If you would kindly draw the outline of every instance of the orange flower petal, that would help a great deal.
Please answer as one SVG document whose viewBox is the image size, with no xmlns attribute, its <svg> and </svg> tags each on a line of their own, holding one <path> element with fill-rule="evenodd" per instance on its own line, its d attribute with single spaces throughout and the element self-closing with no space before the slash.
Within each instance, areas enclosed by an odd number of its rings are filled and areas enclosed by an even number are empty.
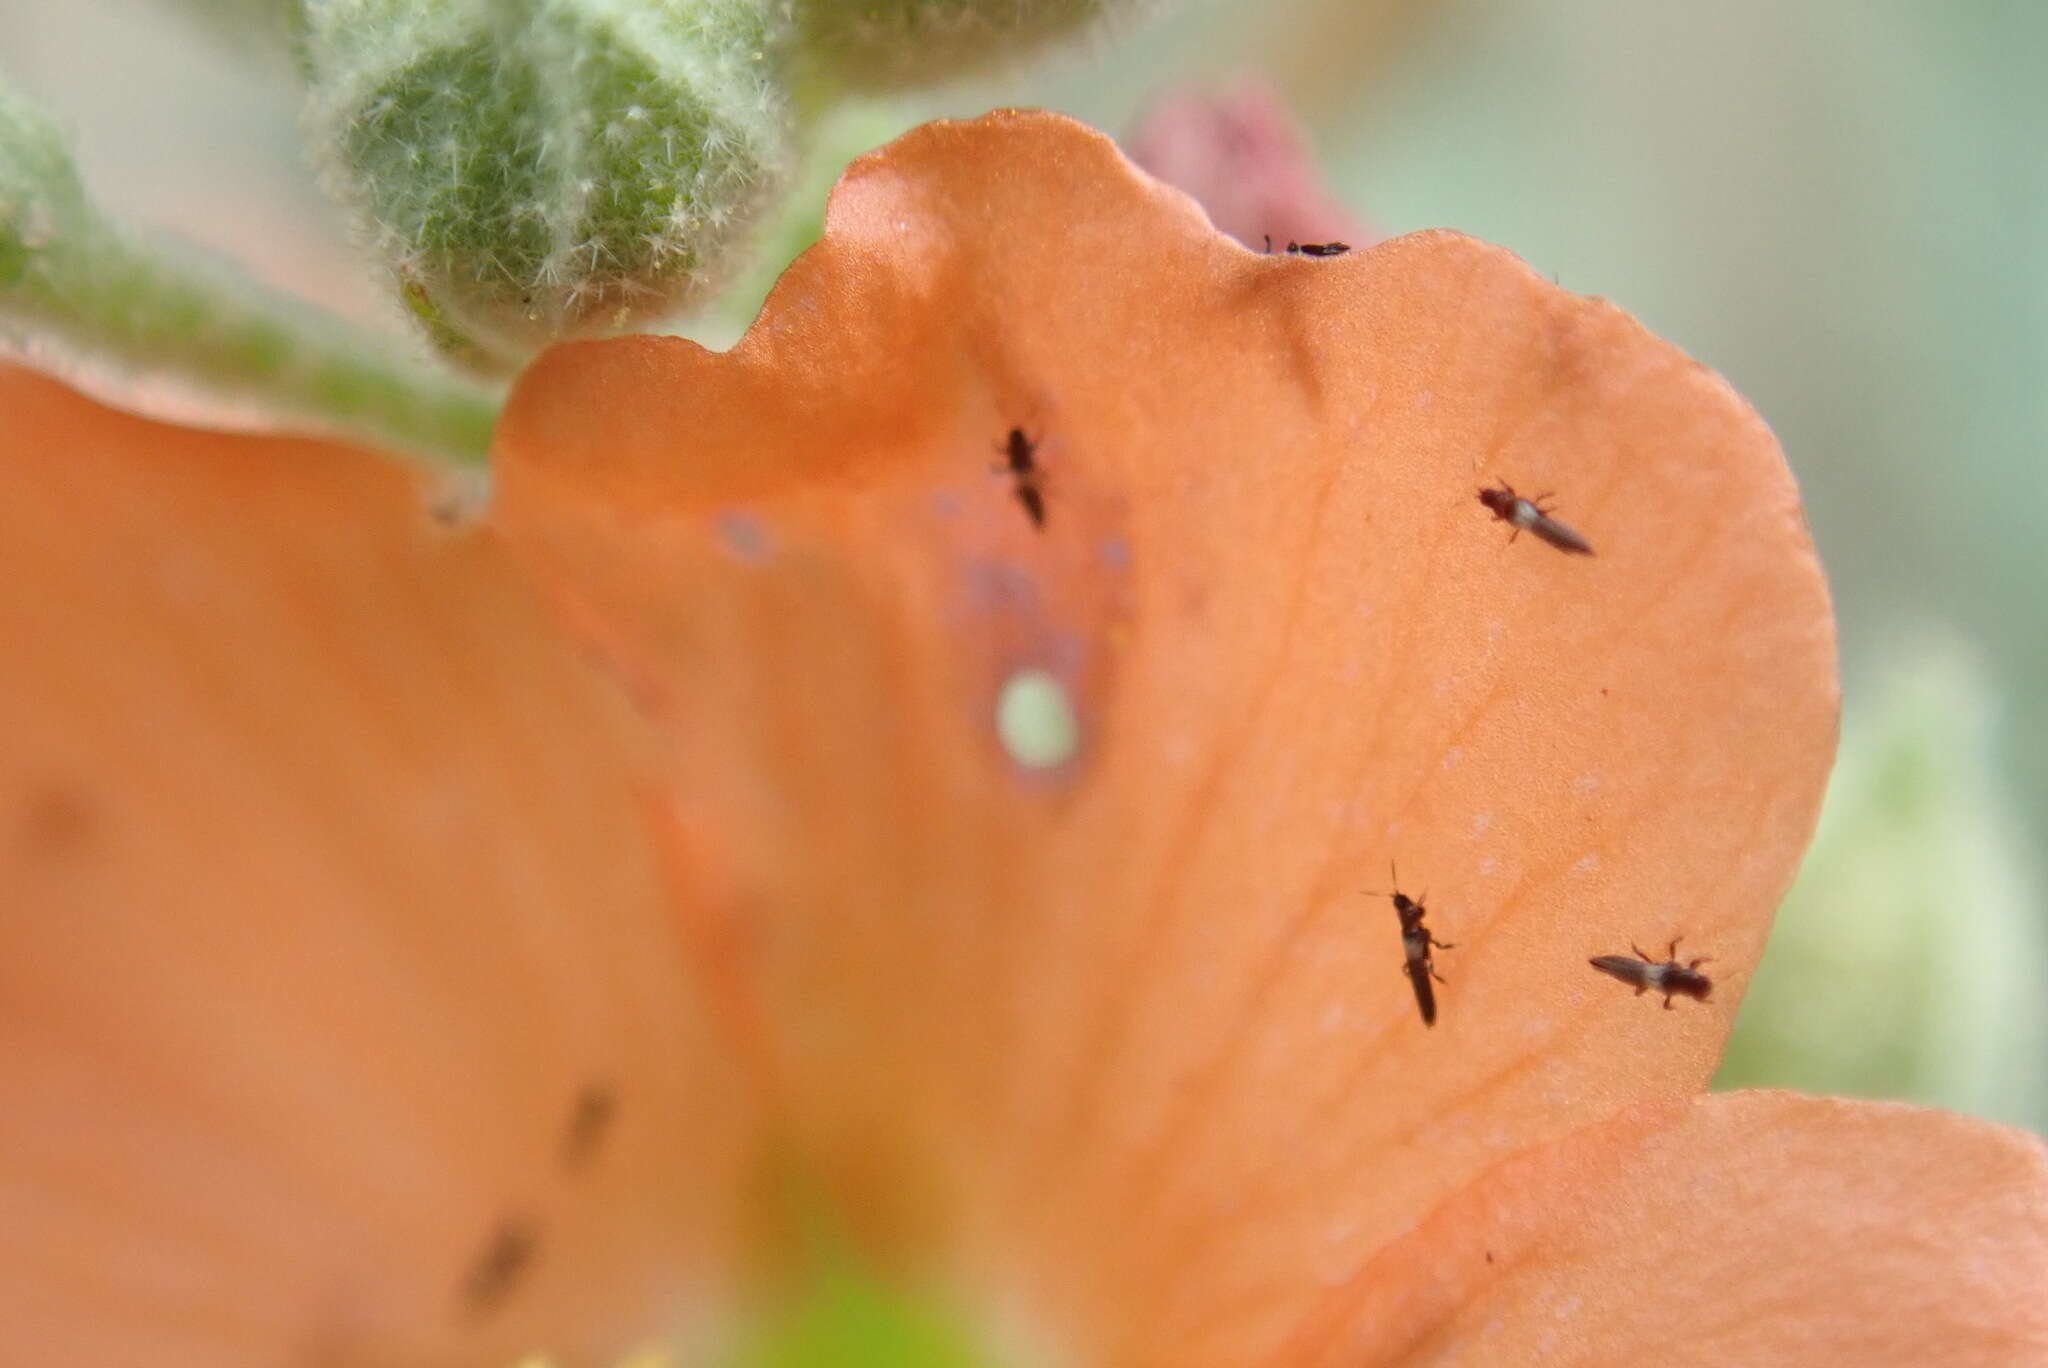
<svg viewBox="0 0 2048 1368">
<path fill-rule="evenodd" d="M 1673 1364 L 2012 1365 L 2048 1361 L 2048 1152 L 2037 1138 L 1963 1117 L 1902 1106 L 1748 1091 L 1646 1110 L 1501 1165 L 1332 1292 L 1286 1361 L 1301 1364 L 1541 1364 L 1549 1368 L 1643 1360 Z"/>
<path fill-rule="evenodd" d="M 1440 232 L 1325 261 L 1266 257 L 1236 248 L 1092 133 L 1054 116 L 1016 113 L 925 128 L 853 167 L 833 198 L 824 240 L 789 270 L 748 338 L 724 356 L 672 339 L 629 339 L 557 349 L 523 378 L 500 429 L 501 522 L 573 623 L 669 735 L 675 868 L 718 872 L 691 897 L 748 1058 L 888 1249 L 943 1231 L 978 1281 L 1028 1293 L 1057 1340 L 1128 1362 L 1241 1363 L 1277 1346 L 1325 1286 L 1505 1155 L 1704 1083 L 1812 820 L 1832 749 L 1836 703 L 1831 615 L 1792 484 L 1767 429 L 1724 384 L 1606 304 L 1561 293 L 1503 251 Z M 1023 670 L 1060 680 L 1078 716 L 1079 751 L 1052 769 L 1017 764 L 996 734 L 997 699 Z M 1720 981 L 1713 1001 L 1668 1012 L 1587 968 L 1586 958 L 1678 936 Z M 1441 1021 L 1419 1022 L 1384 887 L 1391 858 L 1442 940 Z M 1570 558 L 1491 519 L 1475 492 L 1502 478 L 1555 499 L 1599 554 Z M 1011 428 L 1035 438 L 1047 514 L 1040 530 L 992 462 Z"/>
<path fill-rule="evenodd" d="M 718 1285 L 743 1111 L 712 1057 L 629 781 L 638 726 L 563 649 L 489 532 L 452 532 L 428 518 L 417 483 L 394 464 L 340 446 L 193 433 L 111 413 L 40 377 L 0 369 L 0 737 L 0 1323 L 10 1363 L 186 1366 L 494 1362 L 540 1347 L 593 1356 L 686 1317 Z"/>
</svg>

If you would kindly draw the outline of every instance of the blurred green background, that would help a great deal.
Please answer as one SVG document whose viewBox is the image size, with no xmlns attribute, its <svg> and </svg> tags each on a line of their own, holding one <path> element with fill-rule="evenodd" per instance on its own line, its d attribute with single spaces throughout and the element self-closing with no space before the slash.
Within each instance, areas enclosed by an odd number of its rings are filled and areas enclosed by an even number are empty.
<svg viewBox="0 0 2048 1368">
<path fill-rule="evenodd" d="M 1610 297 L 1731 379 L 1774 426 L 1801 482 L 1841 615 L 1847 712 L 1842 757 L 1816 845 L 1756 978 L 1722 1081 L 1923 1100 L 2048 1130 L 2048 936 L 2038 864 L 2048 792 L 2048 562 L 2038 521 L 2048 517 L 2048 86 L 2048 5 L 1887 0 L 1736 0 L 1711 7 L 1668 0 L 1291 0 L 1259 4 L 1190 0 L 1129 33 L 1032 67 L 875 109 L 857 123 L 864 144 L 927 116 L 1040 103 L 1122 133 L 1160 93 L 1252 78 L 1287 94 L 1339 199 L 1385 234 L 1448 224 L 1511 247 L 1571 290 Z M 302 161 L 290 72 L 259 43 L 221 42 L 173 5 L 134 0 L 0 0 L 0 71 L 67 122 L 88 182 L 114 212 L 178 232 L 350 317 L 401 327 L 348 249 Z M 230 16 L 260 5 L 191 4 Z"/>
</svg>

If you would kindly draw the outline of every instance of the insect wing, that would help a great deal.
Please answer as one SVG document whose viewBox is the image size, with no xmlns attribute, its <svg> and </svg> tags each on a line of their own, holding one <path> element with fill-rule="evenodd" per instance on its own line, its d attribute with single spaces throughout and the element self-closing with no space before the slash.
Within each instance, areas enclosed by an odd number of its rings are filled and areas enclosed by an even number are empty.
<svg viewBox="0 0 2048 1368">
<path fill-rule="evenodd" d="M 1608 955 L 1591 958 L 1588 963 L 1597 970 L 1631 986 L 1640 988 L 1647 982 L 1649 965 L 1640 960 L 1626 956 Z"/>
<path fill-rule="evenodd" d="M 1035 528 L 1043 529 L 1046 515 L 1043 495 L 1040 489 L 1033 483 L 1020 483 L 1016 491 L 1017 497 Z"/>
<path fill-rule="evenodd" d="M 1426 1026 L 1433 1026 L 1437 1013 L 1436 1003 L 1428 966 L 1423 960 L 1411 958 L 1404 968 L 1412 983 L 1421 1017 Z"/>
<path fill-rule="evenodd" d="M 1588 541 L 1574 529 L 1546 515 L 1539 512 L 1527 526 L 1533 533 L 1554 548 L 1573 554 L 1594 555 L 1593 549 Z"/>
</svg>

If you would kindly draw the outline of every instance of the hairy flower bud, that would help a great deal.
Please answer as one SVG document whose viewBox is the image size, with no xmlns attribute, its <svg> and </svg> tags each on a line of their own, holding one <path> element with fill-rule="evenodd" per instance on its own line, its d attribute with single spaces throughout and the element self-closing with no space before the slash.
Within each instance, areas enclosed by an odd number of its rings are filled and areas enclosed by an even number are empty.
<svg viewBox="0 0 2048 1368">
<path fill-rule="evenodd" d="M 853 90 L 891 90 L 968 74 L 1023 57 L 1038 46 L 1141 14 L 1152 7 L 1149 0 L 794 0 L 796 32 L 809 69 L 826 81 Z"/>
<path fill-rule="evenodd" d="M 6 89 L 0 87 L 0 291 L 23 281 L 34 263 L 54 244 L 62 227 L 83 217 L 84 195 L 63 139 L 46 114 Z"/>
<path fill-rule="evenodd" d="M 362 233 L 395 274 L 405 302 L 444 353 L 481 370 L 510 370 L 551 341 L 645 324 L 702 298 L 733 270 L 748 231 L 785 178 L 790 157 L 786 103 L 770 72 L 776 8 L 771 0 L 459 0 L 426 6 L 401 0 L 309 0 L 302 39 L 314 140 L 337 191 L 356 211 Z"/>
</svg>

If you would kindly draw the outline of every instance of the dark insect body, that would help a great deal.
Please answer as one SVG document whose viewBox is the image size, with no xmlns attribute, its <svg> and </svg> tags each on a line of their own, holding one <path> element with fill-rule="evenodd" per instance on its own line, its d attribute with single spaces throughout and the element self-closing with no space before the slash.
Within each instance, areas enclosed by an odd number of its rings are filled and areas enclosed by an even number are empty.
<svg viewBox="0 0 2048 1368">
<path fill-rule="evenodd" d="M 1042 474 L 1035 461 L 1036 443 L 1027 437 L 1022 429 L 1012 427 L 1006 440 L 996 448 L 1004 455 L 1004 462 L 995 468 L 1011 475 L 1015 495 L 1035 527 L 1042 530 L 1045 524 L 1045 503 L 1041 484 Z"/>
<path fill-rule="evenodd" d="M 1286 244 L 1285 251 L 1289 254 L 1302 255 L 1314 257 L 1332 257 L 1344 254 L 1351 250 L 1349 245 L 1339 240 L 1325 243 L 1300 243 L 1291 241 Z M 1265 250 L 1269 255 L 1273 249 L 1271 235 L 1265 235 Z"/>
<path fill-rule="evenodd" d="M 603 1145 L 617 1110 L 617 1096 L 606 1086 L 594 1083 L 585 1086 L 577 1095 L 564 1129 L 558 1151 L 559 1166 L 566 1171 L 577 1171 L 590 1161 Z"/>
<path fill-rule="evenodd" d="M 1594 957 L 1588 963 L 1598 971 L 1634 987 L 1637 997 L 1650 990 L 1664 994 L 1664 1010 L 1672 1010 L 1672 996 L 1686 996 L 1703 1002 L 1709 999 L 1712 989 L 1712 981 L 1698 970 L 1698 966 L 1711 961 L 1706 957 L 1693 958 L 1689 963 L 1680 963 L 1676 958 L 1678 940 L 1673 938 L 1664 962 L 1656 962 L 1638 946 L 1630 945 L 1636 957 L 1614 955 Z"/>
<path fill-rule="evenodd" d="M 1500 520 L 1510 523 L 1515 529 L 1510 538 L 1510 544 L 1518 537 L 1521 530 L 1527 530 L 1558 550 L 1573 554 L 1594 555 L 1590 542 L 1575 530 L 1551 517 L 1550 512 L 1541 502 L 1551 495 L 1539 495 L 1535 499 L 1523 498 L 1504 481 L 1499 487 L 1482 489 L 1478 494 L 1479 501 Z"/>
<path fill-rule="evenodd" d="M 1426 1027 L 1433 1026 L 1437 1014 L 1435 998 L 1431 981 L 1446 982 L 1434 970 L 1432 949 L 1454 949 L 1454 944 L 1436 941 L 1424 925 L 1426 893 L 1423 899 L 1410 899 L 1396 888 L 1390 893 L 1370 892 L 1368 896 L 1390 896 L 1399 919 L 1404 953 L 1403 971 L 1411 981 L 1420 1013 Z"/>
<path fill-rule="evenodd" d="M 458 1297 L 466 1312 L 473 1316 L 484 1316 L 498 1310 L 531 1267 L 538 1251 L 538 1229 L 531 1220 L 520 1216 L 509 1216 L 500 1221 L 463 1280 Z"/>
</svg>

